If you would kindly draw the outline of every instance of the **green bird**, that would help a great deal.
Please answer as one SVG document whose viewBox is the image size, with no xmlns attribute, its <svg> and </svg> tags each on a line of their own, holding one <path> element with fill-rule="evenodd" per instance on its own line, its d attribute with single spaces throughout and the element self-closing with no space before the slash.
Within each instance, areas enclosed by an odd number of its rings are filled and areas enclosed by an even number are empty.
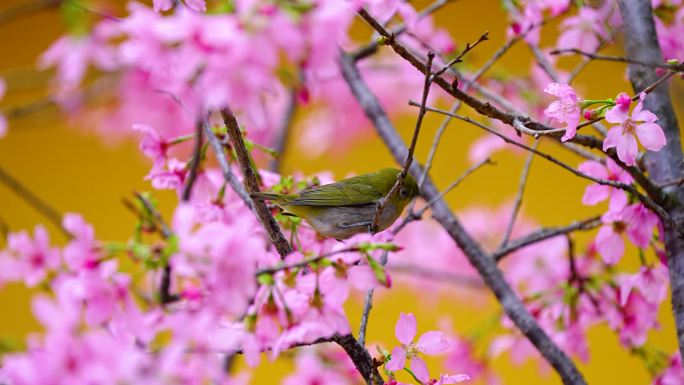
<svg viewBox="0 0 684 385">
<path fill-rule="evenodd" d="M 396 181 L 401 169 L 387 168 L 376 172 L 360 175 L 324 185 L 305 190 L 296 194 L 256 193 L 251 194 L 253 199 L 270 200 L 286 212 L 297 216 L 307 221 L 315 231 L 324 236 L 340 240 L 347 239 L 358 233 L 367 232 L 376 213 L 376 206 L 379 200 L 386 196 Z M 417 184 L 411 176 L 407 175 L 402 186 L 386 203 L 378 221 L 378 232 L 387 229 L 401 214 L 406 206 L 419 192 Z"/>
</svg>

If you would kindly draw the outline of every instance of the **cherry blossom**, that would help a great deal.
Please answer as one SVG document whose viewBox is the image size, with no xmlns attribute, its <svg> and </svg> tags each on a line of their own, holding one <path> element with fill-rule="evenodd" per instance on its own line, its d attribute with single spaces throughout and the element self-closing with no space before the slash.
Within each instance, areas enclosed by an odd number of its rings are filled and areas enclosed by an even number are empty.
<svg viewBox="0 0 684 385">
<path fill-rule="evenodd" d="M 391 354 L 391 358 L 385 366 L 386 369 L 393 372 L 403 370 L 407 359 L 411 360 L 411 369 L 416 378 L 426 383 L 430 378 L 426 363 L 419 356 L 423 354 L 434 355 L 445 352 L 451 344 L 444 334 L 438 331 L 429 331 L 421 335 L 417 342 L 413 342 L 416 335 L 416 320 L 412 313 L 407 314 L 401 313 L 398 321 L 395 326 L 395 332 L 397 339 L 401 342 L 402 346 L 398 346 L 393 349 Z"/>
<path fill-rule="evenodd" d="M 611 186 L 595 183 L 587 186 L 581 202 L 588 205 L 594 205 L 609 198 L 609 212 L 620 212 L 628 203 L 626 191 Z M 632 183 L 633 179 L 628 172 L 620 167 L 611 158 L 605 158 L 605 165 L 592 160 L 586 161 L 579 165 L 578 169 L 582 172 L 590 176 L 601 179 L 628 184 Z"/>
<path fill-rule="evenodd" d="M 620 125 L 611 127 L 603 143 L 603 150 L 605 151 L 610 148 L 616 148 L 619 159 L 629 166 L 635 165 L 638 151 L 637 138 L 647 150 L 658 151 L 666 144 L 666 139 L 662 129 L 656 122 L 658 118 L 651 112 L 647 110 L 643 110 L 643 102 L 647 93 L 640 93 L 639 101 L 630 115 L 629 112 L 629 103 L 623 102 L 629 98 L 624 94 L 618 95 L 615 107 L 611 108 L 606 114 L 606 120 L 611 123 Z"/>
<path fill-rule="evenodd" d="M 653 236 L 654 228 L 658 225 L 659 221 L 658 217 L 641 203 L 636 203 L 626 207 L 620 212 L 615 213 L 611 212 L 606 213 L 602 218 L 604 224 L 599 230 L 596 237 L 596 243 L 597 249 L 607 264 L 613 264 L 617 263 L 624 253 L 625 246 L 622 237 L 623 233 L 627 235 L 628 239 L 637 246 L 641 248 L 648 247 L 649 243 Z"/>
<path fill-rule="evenodd" d="M 574 137 L 581 117 L 581 111 L 578 102 L 579 100 L 574 89 L 567 84 L 559 83 L 550 83 L 544 88 L 544 92 L 558 97 L 559 100 L 552 102 L 544 111 L 545 115 L 557 121 L 565 124 L 566 131 L 560 140 L 566 141 Z"/>
<path fill-rule="evenodd" d="M 558 39 L 557 47 L 562 49 L 567 48 L 579 49 L 586 52 L 594 52 L 599 46 L 601 40 L 607 38 L 607 33 L 603 25 L 605 16 L 601 11 L 585 6 L 580 9 L 578 15 L 565 19 L 561 25 L 562 32 Z"/>
<path fill-rule="evenodd" d="M 18 279 L 22 279 L 27 286 L 32 287 L 37 285 L 45 280 L 50 272 L 54 271 L 60 264 L 61 258 L 59 250 L 50 246 L 50 240 L 46 229 L 43 226 L 37 225 L 34 230 L 33 240 L 26 231 L 15 233 L 9 233 L 7 240 L 7 250 L 0 252 L 0 263 L 5 267 L 11 269 L 0 273 L 0 282 Z"/>
</svg>

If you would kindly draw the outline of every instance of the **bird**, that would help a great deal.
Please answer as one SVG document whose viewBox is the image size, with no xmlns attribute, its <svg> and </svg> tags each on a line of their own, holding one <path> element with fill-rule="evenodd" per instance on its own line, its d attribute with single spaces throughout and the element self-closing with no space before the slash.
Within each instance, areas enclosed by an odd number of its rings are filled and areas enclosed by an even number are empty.
<svg viewBox="0 0 684 385">
<path fill-rule="evenodd" d="M 370 231 L 376 212 L 378 202 L 388 194 L 397 180 L 401 170 L 394 168 L 386 168 L 378 171 L 347 178 L 336 182 L 315 187 L 291 194 L 284 194 L 265 192 L 257 192 L 250 194 L 253 200 L 269 200 L 289 214 L 302 218 L 320 235 L 341 241 L 349 238 L 356 234 Z M 417 184 L 411 175 L 406 175 L 400 188 L 387 201 L 377 222 L 377 231 L 383 231 L 392 225 L 401 214 L 408 203 L 420 193 Z"/>
</svg>

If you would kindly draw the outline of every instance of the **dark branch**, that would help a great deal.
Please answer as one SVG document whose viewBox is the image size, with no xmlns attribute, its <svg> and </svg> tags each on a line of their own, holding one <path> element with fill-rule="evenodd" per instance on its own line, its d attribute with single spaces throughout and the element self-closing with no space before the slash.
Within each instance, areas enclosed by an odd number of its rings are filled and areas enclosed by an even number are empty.
<svg viewBox="0 0 684 385">
<path fill-rule="evenodd" d="M 62 225 L 62 215 L 54 208 L 40 198 L 29 189 L 16 179 L 10 175 L 0 166 L 0 183 L 2 183 L 28 204 L 52 223 L 67 239 L 71 238 L 71 234 L 64 229 Z"/>
<path fill-rule="evenodd" d="M 243 136 L 235 117 L 229 109 L 222 109 L 221 114 L 237 156 L 238 161 L 244 178 L 244 183 L 248 193 L 256 193 L 260 191 L 256 172 L 253 168 L 251 158 L 244 142 Z M 293 249 L 284 236 L 278 224 L 275 220 L 267 206 L 263 201 L 258 201 L 252 200 L 255 211 L 259 219 L 267 232 L 272 243 L 282 258 L 291 253 Z"/>
<path fill-rule="evenodd" d="M 618 4 L 624 25 L 626 52 L 630 63 L 628 67 L 629 77 L 634 90 L 642 90 L 659 80 L 654 68 L 634 63 L 641 62 L 662 62 L 663 58 L 658 42 L 650 0 L 619 0 Z M 684 238 L 679 230 L 684 226 L 684 187 L 673 185 L 662 189 L 665 208 L 672 218 L 674 223 L 665 223 L 664 241 L 668 262 L 670 281 L 672 291 L 671 302 L 676 326 L 680 355 L 684 358 Z M 670 98 L 667 83 L 654 90 L 644 101 L 644 107 L 658 116 L 658 124 L 663 128 L 667 141 L 666 147 L 657 152 L 646 152 L 643 164 L 651 177 L 657 185 L 682 178 L 684 171 L 682 167 L 684 159 L 682 151 L 679 127 Z"/>
<path fill-rule="evenodd" d="M 432 207 L 433 216 L 449 234 L 461 249 L 499 301 L 508 316 L 560 375 L 565 384 L 585 384 L 583 377 L 569 358 L 549 337 L 527 310 L 524 305 L 504 278 L 496 263 L 465 230 L 444 201 L 439 199 Z M 400 162 L 407 158 L 408 150 L 376 98 L 365 83 L 350 57 L 343 54 L 340 58 L 341 71 L 352 92 L 368 117 L 373 123 L 378 133 L 396 160 Z M 438 196 L 439 192 L 430 179 L 426 178 L 421 194 L 429 201 Z M 411 173 L 415 178 L 419 178 L 423 171 L 421 166 L 413 162 Z M 373 19 L 368 14 L 361 11 L 363 17 Z"/>
<path fill-rule="evenodd" d="M 561 227 L 553 227 L 543 228 L 539 230 L 520 238 L 515 239 L 509 242 L 492 253 L 492 257 L 498 262 L 506 256 L 516 251 L 525 247 L 556 236 L 570 233 L 576 231 L 584 231 L 593 229 L 601 225 L 600 217 L 593 217 L 580 221 L 574 222 L 569 225 Z"/>
</svg>

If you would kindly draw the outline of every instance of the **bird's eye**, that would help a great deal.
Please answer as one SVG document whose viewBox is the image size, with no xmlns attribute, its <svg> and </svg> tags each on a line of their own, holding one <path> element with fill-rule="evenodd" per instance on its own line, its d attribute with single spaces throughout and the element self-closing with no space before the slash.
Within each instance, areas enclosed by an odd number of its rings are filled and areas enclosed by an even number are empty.
<svg viewBox="0 0 684 385">
<path fill-rule="evenodd" d="M 405 199 L 409 197 L 409 189 L 406 187 L 402 187 L 399 191 L 400 198 Z"/>
</svg>

